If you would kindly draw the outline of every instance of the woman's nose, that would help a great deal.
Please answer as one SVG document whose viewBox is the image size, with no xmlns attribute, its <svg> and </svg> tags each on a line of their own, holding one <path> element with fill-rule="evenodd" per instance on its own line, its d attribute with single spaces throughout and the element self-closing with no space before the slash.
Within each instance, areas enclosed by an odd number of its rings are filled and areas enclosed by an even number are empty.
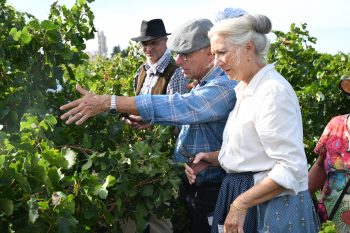
<svg viewBox="0 0 350 233">
<path fill-rule="evenodd" d="M 214 66 L 221 66 L 223 64 L 221 60 L 217 57 L 215 57 L 214 62 Z"/>
</svg>

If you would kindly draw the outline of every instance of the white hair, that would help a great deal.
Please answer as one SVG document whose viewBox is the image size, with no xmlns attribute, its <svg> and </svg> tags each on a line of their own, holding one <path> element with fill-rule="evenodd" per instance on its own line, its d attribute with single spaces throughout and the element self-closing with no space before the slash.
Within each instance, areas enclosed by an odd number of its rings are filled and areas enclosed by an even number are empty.
<svg viewBox="0 0 350 233">
<path fill-rule="evenodd" d="M 238 17 L 226 19 L 221 21 L 214 25 L 208 33 L 210 39 L 214 34 L 218 34 L 224 36 L 227 42 L 238 47 L 244 47 L 247 43 L 251 41 L 255 46 L 255 53 L 261 60 L 263 62 L 266 54 L 270 46 L 270 43 L 266 35 L 271 31 L 272 25 L 270 20 L 267 16 L 261 15 L 257 15 L 245 14 L 245 15 Z"/>
</svg>

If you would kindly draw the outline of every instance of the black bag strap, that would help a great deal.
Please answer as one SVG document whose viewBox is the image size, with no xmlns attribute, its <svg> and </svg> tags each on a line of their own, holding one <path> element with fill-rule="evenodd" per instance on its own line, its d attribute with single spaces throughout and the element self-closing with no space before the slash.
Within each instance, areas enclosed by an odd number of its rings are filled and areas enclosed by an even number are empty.
<svg viewBox="0 0 350 233">
<path fill-rule="evenodd" d="M 329 220 L 332 220 L 343 198 L 350 186 L 350 177 L 349 179 L 337 200 L 329 216 Z"/>
</svg>

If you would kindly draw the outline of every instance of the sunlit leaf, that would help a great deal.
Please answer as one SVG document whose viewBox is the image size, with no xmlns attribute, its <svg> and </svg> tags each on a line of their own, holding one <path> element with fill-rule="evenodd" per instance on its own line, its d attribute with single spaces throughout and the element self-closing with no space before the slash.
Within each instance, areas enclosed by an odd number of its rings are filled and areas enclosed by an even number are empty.
<svg viewBox="0 0 350 233">
<path fill-rule="evenodd" d="M 33 196 L 32 195 L 29 201 L 28 199 L 29 215 L 29 221 L 33 224 L 35 223 L 39 216 L 38 210 L 37 199 Z"/>
<path fill-rule="evenodd" d="M 5 214 L 8 215 L 12 215 L 13 211 L 13 201 L 5 198 L 0 198 L 0 209 L 2 209 Z"/>
</svg>

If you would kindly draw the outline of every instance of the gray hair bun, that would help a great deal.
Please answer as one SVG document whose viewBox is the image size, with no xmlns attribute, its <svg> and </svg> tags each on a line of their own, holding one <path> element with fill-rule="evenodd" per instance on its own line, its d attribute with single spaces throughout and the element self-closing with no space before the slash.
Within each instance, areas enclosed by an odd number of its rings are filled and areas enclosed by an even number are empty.
<svg viewBox="0 0 350 233">
<path fill-rule="evenodd" d="M 267 34 L 271 31 L 272 27 L 272 24 L 270 20 L 267 16 L 258 14 L 256 15 L 249 15 L 252 21 L 252 25 L 254 30 L 259 33 L 266 34 Z"/>
</svg>

